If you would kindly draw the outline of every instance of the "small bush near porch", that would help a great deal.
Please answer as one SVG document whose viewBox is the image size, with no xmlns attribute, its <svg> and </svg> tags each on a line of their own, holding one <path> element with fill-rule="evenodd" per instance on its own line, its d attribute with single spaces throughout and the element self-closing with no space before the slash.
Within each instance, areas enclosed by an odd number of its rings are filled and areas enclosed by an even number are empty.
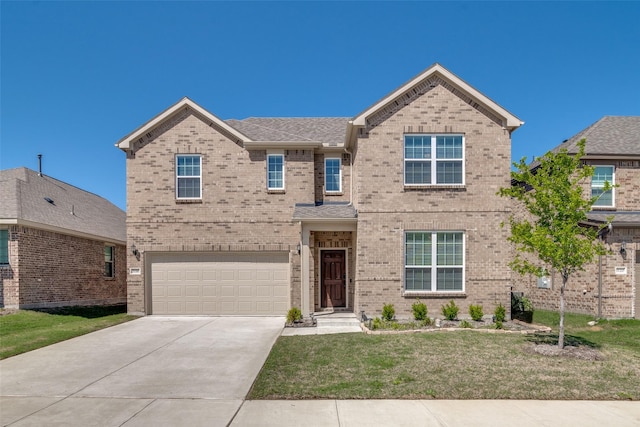
<svg viewBox="0 0 640 427">
<path fill-rule="evenodd" d="M 531 350 L 535 345 L 557 342 L 557 313 L 538 310 L 533 321 L 554 328 L 554 333 L 543 335 L 490 334 L 465 331 L 387 335 L 346 334 L 280 337 L 273 348 L 249 395 L 249 399 L 311 399 L 315 398 L 346 399 L 592 399 L 600 400 L 640 399 L 640 320 L 604 321 L 592 327 L 587 325 L 591 316 L 567 315 L 567 345 L 577 345 L 581 348 L 597 351 L 600 360 L 541 355 Z"/>
</svg>

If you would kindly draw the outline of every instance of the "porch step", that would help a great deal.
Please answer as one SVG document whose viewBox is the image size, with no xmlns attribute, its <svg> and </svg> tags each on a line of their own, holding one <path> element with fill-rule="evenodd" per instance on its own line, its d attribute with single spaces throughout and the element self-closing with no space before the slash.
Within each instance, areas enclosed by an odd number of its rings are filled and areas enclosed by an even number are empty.
<svg viewBox="0 0 640 427">
<path fill-rule="evenodd" d="M 355 314 L 353 313 L 334 312 L 329 314 L 321 313 L 316 313 L 315 317 L 317 321 L 317 327 L 322 329 L 327 328 L 355 328 L 353 329 L 361 332 L 360 323 Z"/>
</svg>

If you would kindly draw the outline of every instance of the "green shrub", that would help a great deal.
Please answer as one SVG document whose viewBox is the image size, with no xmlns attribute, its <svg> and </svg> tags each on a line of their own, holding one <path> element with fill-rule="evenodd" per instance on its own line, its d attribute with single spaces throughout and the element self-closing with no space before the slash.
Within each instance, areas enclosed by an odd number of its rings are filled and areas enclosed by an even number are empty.
<svg viewBox="0 0 640 427">
<path fill-rule="evenodd" d="M 503 327 L 503 321 L 501 320 L 496 320 L 495 324 L 495 328 L 498 329 L 502 329 Z"/>
<path fill-rule="evenodd" d="M 412 308 L 414 319 L 418 321 L 422 321 L 426 319 L 427 317 L 428 310 L 426 305 L 419 300 L 418 300 L 412 304 Z"/>
<path fill-rule="evenodd" d="M 474 321 L 481 321 L 484 315 L 483 310 L 481 305 L 475 305 L 471 304 L 469 307 L 469 313 L 471 317 Z"/>
<path fill-rule="evenodd" d="M 462 320 L 459 326 L 462 328 L 472 328 L 472 325 L 466 320 Z"/>
<path fill-rule="evenodd" d="M 372 330 L 376 330 L 381 328 L 382 326 L 382 322 L 380 318 L 377 317 L 373 319 L 372 326 Z"/>
<path fill-rule="evenodd" d="M 419 322 L 419 326 L 422 327 L 428 326 L 432 324 L 432 320 L 428 317 L 427 317 Z"/>
<path fill-rule="evenodd" d="M 443 317 L 444 315 L 447 320 L 453 320 L 457 319 L 458 311 L 459 313 L 459 308 L 452 299 L 447 305 L 442 306 L 442 311 Z"/>
<path fill-rule="evenodd" d="M 383 306 L 382 313 L 382 318 L 387 321 L 392 321 L 395 315 L 395 309 L 393 305 L 394 304 L 386 304 Z"/>
<path fill-rule="evenodd" d="M 288 323 L 294 323 L 294 321 L 297 321 L 302 319 L 302 314 L 300 310 L 296 307 L 292 307 L 288 312 L 287 314 L 286 321 Z"/>
<path fill-rule="evenodd" d="M 501 303 L 495 308 L 494 312 L 496 323 L 501 322 L 501 323 L 505 321 L 506 315 L 506 309 Z"/>
</svg>

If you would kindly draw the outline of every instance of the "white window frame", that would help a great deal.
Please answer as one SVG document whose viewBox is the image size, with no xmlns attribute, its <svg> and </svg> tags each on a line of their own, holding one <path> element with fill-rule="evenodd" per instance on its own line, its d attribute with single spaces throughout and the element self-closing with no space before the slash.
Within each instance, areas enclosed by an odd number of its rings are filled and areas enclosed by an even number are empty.
<svg viewBox="0 0 640 427">
<path fill-rule="evenodd" d="M 406 230 L 404 234 L 403 243 L 403 259 L 404 267 L 403 290 L 405 294 L 420 294 L 424 293 L 433 294 L 463 294 L 466 288 L 465 285 L 466 278 L 465 274 L 466 252 L 466 233 L 458 230 L 442 230 L 438 231 L 422 230 Z M 448 265 L 438 266 L 437 261 L 437 239 L 439 234 L 457 234 L 461 235 L 462 241 L 462 263 L 455 265 Z M 407 264 L 407 235 L 410 233 L 416 233 L 431 234 L 431 240 L 430 247 L 431 253 L 431 264 L 427 265 L 411 265 Z M 457 290 L 437 290 L 437 273 L 439 268 L 461 268 L 462 284 L 461 289 Z M 431 289 L 407 289 L 407 270 L 413 268 L 417 269 L 424 268 L 431 268 Z"/>
<path fill-rule="evenodd" d="M 464 134 L 404 134 L 403 139 L 403 181 L 405 187 L 414 188 L 427 187 L 450 186 L 465 186 L 465 138 Z M 406 137 L 430 137 L 431 141 L 431 157 L 422 159 L 406 157 Z M 441 159 L 437 158 L 437 137 L 461 137 L 461 158 L 451 158 Z M 461 162 L 461 183 L 437 183 L 437 164 L 440 162 L 453 162 Z M 407 166 L 407 162 L 422 162 L 431 164 L 431 183 L 407 183 L 407 176 L 406 172 Z"/>
<path fill-rule="evenodd" d="M 284 153 L 268 153 L 266 161 L 266 171 L 267 189 L 272 192 L 273 190 L 278 191 L 285 190 L 285 178 L 286 172 L 285 157 Z M 282 160 L 282 186 L 278 187 L 269 185 L 271 184 L 270 175 L 269 177 L 270 172 L 269 168 L 270 164 L 270 158 L 280 157 Z"/>
<path fill-rule="evenodd" d="M 594 203 L 593 209 L 611 208 L 615 207 L 615 188 L 612 188 L 615 184 L 615 180 L 616 170 L 615 165 L 606 164 L 608 165 L 593 165 L 594 168 L 602 167 L 603 168 L 612 168 L 612 182 L 609 183 L 612 187 L 609 191 L 611 191 L 611 205 L 598 205 Z M 590 187 L 591 195 L 592 196 L 593 189 L 600 189 L 604 188 L 604 183 L 601 185 L 594 185 L 593 176 L 592 178 Z M 594 171 L 595 174 L 595 168 Z"/>
<path fill-rule="evenodd" d="M 332 194 L 342 193 L 342 157 L 326 157 L 324 160 L 324 177 L 325 193 Z M 327 163 L 330 161 L 337 161 L 339 166 L 338 173 L 338 190 L 327 190 Z"/>
<path fill-rule="evenodd" d="M 198 154 L 177 154 L 175 158 L 175 196 L 177 200 L 201 200 L 203 191 L 202 178 L 202 155 Z M 193 157 L 199 159 L 199 175 L 179 175 L 178 159 L 187 157 Z M 197 197 L 179 197 L 179 183 L 180 179 L 198 179 L 199 185 L 199 193 Z"/>
<path fill-rule="evenodd" d="M 104 249 L 104 271 L 103 273 L 105 278 L 115 278 L 115 253 L 116 249 L 114 245 L 105 244 Z M 110 259 L 107 259 L 106 249 L 111 248 L 110 255 Z M 108 265 L 111 266 L 110 270 L 112 274 L 108 275 L 106 270 Z"/>
</svg>

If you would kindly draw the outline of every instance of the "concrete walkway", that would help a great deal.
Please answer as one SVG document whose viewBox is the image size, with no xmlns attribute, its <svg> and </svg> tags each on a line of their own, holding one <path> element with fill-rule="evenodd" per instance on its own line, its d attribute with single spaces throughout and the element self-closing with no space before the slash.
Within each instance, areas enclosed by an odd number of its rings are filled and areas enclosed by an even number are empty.
<svg viewBox="0 0 640 427">
<path fill-rule="evenodd" d="M 640 426 L 640 402 L 542 401 L 357 400 L 245 401 L 245 397 L 282 328 L 285 318 L 189 317 L 160 317 L 150 316 L 0 361 L 0 425 L 21 426 L 241 426 L 279 426 L 292 425 L 315 426 L 493 426 L 498 425 L 539 426 Z"/>
<path fill-rule="evenodd" d="M 603 427 L 601 426 L 634 427 L 640 426 L 640 402 L 584 401 L 464 400 L 460 401 L 446 400 L 309 400 L 305 401 L 245 401 L 230 426 L 291 426 L 295 425 L 324 427 L 373 426 L 424 426 L 435 427 L 472 426 L 476 427 L 513 426 L 523 427 L 558 426 Z"/>
</svg>

